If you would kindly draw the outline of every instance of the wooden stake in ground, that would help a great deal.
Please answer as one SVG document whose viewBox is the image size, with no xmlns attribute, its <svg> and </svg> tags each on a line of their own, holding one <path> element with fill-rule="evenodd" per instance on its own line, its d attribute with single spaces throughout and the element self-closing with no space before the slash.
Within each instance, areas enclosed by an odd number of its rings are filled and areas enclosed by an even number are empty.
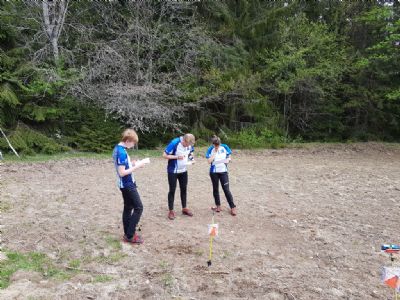
<svg viewBox="0 0 400 300">
<path fill-rule="evenodd" d="M 9 146 L 18 158 L 20 158 L 20 157 L 9 141 L 7 137 L 4 132 L 3 132 L 1 128 L 0 129 L 0 130 L 2 134 L 6 140 Z"/>
</svg>

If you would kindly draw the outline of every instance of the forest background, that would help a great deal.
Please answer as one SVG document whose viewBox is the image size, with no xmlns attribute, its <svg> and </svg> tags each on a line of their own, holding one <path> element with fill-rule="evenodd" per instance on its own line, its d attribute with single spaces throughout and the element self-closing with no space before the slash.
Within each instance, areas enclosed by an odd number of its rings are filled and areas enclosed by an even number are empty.
<svg viewBox="0 0 400 300">
<path fill-rule="evenodd" d="M 23 154 L 54 153 L 70 150 L 108 152 L 118 140 L 122 128 L 129 126 L 139 131 L 140 147 L 153 148 L 165 143 L 173 136 L 189 131 L 195 134 L 201 145 L 206 143 L 214 132 L 233 147 L 280 147 L 292 141 L 400 141 L 400 1 L 264 1 L 260 0 L 200 1 L 0 1 L 0 127 L 18 152 Z M 0 137 L 0 151 L 10 152 L 7 141 Z"/>
</svg>

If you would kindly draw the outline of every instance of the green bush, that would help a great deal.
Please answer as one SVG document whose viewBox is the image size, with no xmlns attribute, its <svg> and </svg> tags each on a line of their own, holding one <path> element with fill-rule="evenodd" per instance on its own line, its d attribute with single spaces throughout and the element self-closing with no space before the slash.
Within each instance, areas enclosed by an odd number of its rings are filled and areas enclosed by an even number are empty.
<svg viewBox="0 0 400 300">
<path fill-rule="evenodd" d="M 191 133 L 194 134 L 194 135 L 196 139 L 196 146 L 205 146 L 210 144 L 210 139 L 215 133 L 211 130 L 207 128 L 203 127 L 200 127 L 193 129 Z"/>
<path fill-rule="evenodd" d="M 28 155 L 32 155 L 36 153 L 50 154 L 54 154 L 60 152 L 64 152 L 70 150 L 70 148 L 63 145 L 58 144 L 57 142 L 41 133 L 38 132 L 24 125 L 19 125 L 10 135 L 8 138 L 10 142 L 14 148 L 19 154 Z M 0 149 L 5 152 L 11 151 L 7 142 L 3 136 L 0 140 Z"/>
<path fill-rule="evenodd" d="M 139 146 L 138 144 L 139 149 L 154 149 L 161 146 L 162 147 L 169 143 L 175 136 L 173 132 L 169 131 L 167 132 L 163 132 L 161 128 L 156 128 L 158 129 L 152 132 L 138 132 L 139 140 Z"/>
<path fill-rule="evenodd" d="M 283 148 L 285 145 L 286 139 L 282 136 L 266 128 L 247 128 L 237 132 L 225 132 L 226 136 L 225 143 L 229 144 L 230 147 L 235 148 Z"/>
</svg>

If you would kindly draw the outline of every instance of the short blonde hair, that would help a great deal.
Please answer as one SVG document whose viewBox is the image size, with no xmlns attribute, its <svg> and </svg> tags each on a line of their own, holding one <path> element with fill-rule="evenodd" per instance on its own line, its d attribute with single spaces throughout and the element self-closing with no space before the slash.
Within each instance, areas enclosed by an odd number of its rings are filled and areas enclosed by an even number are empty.
<svg viewBox="0 0 400 300">
<path fill-rule="evenodd" d="M 125 129 L 122 134 L 121 142 L 134 142 L 135 144 L 138 143 L 138 136 L 135 130 L 133 129 Z"/>
<path fill-rule="evenodd" d="M 192 134 L 189 133 L 185 134 L 183 138 L 185 142 L 186 142 L 190 145 L 193 146 L 195 143 L 195 138 L 193 134 Z"/>
</svg>

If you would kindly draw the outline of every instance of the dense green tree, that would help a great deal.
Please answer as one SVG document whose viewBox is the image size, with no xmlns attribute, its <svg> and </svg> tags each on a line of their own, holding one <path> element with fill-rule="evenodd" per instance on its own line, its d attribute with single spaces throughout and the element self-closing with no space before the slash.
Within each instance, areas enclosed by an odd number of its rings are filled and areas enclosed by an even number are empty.
<svg viewBox="0 0 400 300">
<path fill-rule="evenodd" d="M 182 2 L 126 1 L 103 2 L 95 1 L 69 1 L 59 7 L 52 2 L 0 1 L 0 125 L 12 136 L 23 151 L 32 146 L 38 151 L 54 152 L 55 146 L 41 147 L 21 140 L 38 136 L 30 132 L 36 130 L 61 143 L 83 150 L 106 150 L 115 140 L 115 132 L 128 125 L 153 133 L 144 142 L 154 147 L 170 130 L 183 131 L 189 128 L 205 140 L 212 132 L 219 132 L 235 146 L 275 145 L 292 138 L 315 140 L 377 139 L 400 140 L 400 89 L 400 56 L 399 1 L 342 1 L 320 0 L 271 1 L 253 0 Z M 61 18 L 53 18 L 59 11 Z M 50 28 L 59 28 L 53 34 Z M 37 138 L 45 143 L 47 139 Z"/>
<path fill-rule="evenodd" d="M 345 88 L 343 97 L 346 101 L 345 106 L 347 112 L 346 116 L 348 125 L 355 129 L 351 133 L 364 139 L 373 138 L 371 139 L 382 138 L 391 139 L 399 135 L 400 130 L 399 126 L 400 118 L 400 78 L 399 74 L 400 64 L 400 47 L 396 46 L 400 38 L 400 23 L 398 18 L 391 7 L 379 6 L 363 13 L 356 21 L 362 24 L 369 32 L 368 36 L 370 41 L 362 54 L 355 55 L 355 59 L 354 63 L 351 67 L 348 80 L 344 86 Z"/>
<path fill-rule="evenodd" d="M 335 94 L 335 87 L 338 83 L 345 68 L 344 52 L 338 45 L 335 34 L 329 32 L 326 25 L 320 23 L 310 22 L 304 15 L 291 18 L 280 24 L 279 31 L 280 41 L 276 48 L 260 53 L 260 66 L 263 79 L 263 90 L 270 95 L 271 99 L 283 114 L 286 133 L 298 134 L 315 138 L 323 138 L 327 135 L 336 138 L 342 129 L 340 118 L 341 109 Z"/>
</svg>

